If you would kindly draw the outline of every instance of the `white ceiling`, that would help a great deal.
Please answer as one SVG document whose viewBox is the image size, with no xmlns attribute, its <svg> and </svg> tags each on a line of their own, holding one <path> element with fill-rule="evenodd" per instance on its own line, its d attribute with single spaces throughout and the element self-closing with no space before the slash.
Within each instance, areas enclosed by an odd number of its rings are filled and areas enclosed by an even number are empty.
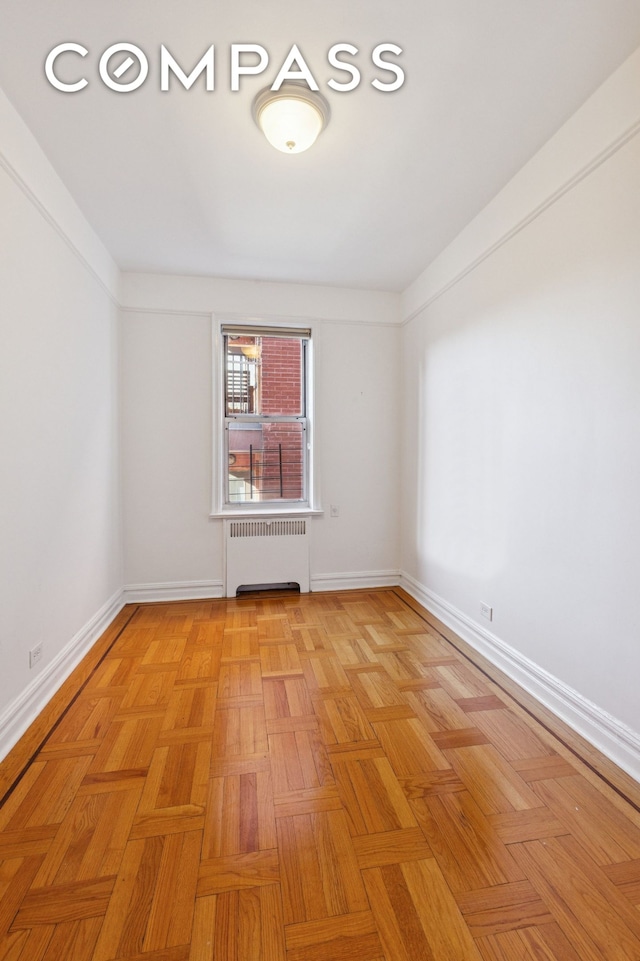
<svg viewBox="0 0 640 961">
<path fill-rule="evenodd" d="M 122 269 L 312 283 L 389 290 L 403 290 L 533 154 L 640 43 L 639 0 L 322 0 L 235 0 L 13 0 L 0 0 L 0 84 L 29 126 L 81 208 Z M 332 121 L 310 152 L 287 157 L 270 147 L 250 118 L 254 94 L 273 81 L 292 44 L 297 43 L 332 108 Z M 150 59 L 150 76 L 138 91 L 126 94 L 111 92 L 97 77 L 98 58 L 108 46 L 121 40 L 138 45 Z M 216 91 L 206 93 L 201 79 L 189 92 L 174 85 L 168 93 L 159 92 L 159 46 L 164 43 L 188 73 L 211 43 L 216 47 Z M 59 64 L 71 80 L 85 73 L 90 85 L 77 95 L 58 92 L 47 82 L 42 64 L 56 43 L 79 42 L 91 51 L 85 60 L 71 55 Z M 239 93 L 229 91 L 229 48 L 231 43 L 259 43 L 269 51 L 270 64 L 263 76 L 244 78 Z M 392 80 L 371 65 L 370 50 L 381 41 L 399 44 L 407 81 L 393 94 L 372 89 L 371 79 Z M 349 79 L 327 64 L 327 50 L 338 41 L 355 44 L 363 79 L 358 88 L 348 93 L 330 91 L 326 81 Z"/>
</svg>

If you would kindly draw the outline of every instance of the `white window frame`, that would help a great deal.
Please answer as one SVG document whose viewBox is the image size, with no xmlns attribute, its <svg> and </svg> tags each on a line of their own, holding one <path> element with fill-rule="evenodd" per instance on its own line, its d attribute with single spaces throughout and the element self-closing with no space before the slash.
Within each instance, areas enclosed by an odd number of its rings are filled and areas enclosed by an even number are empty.
<svg viewBox="0 0 640 961">
<path fill-rule="evenodd" d="M 322 513 L 316 502 L 316 472 L 314 414 L 314 347 L 315 331 L 308 321 L 301 321 L 229 317 L 213 318 L 213 351 L 214 355 L 213 372 L 213 492 L 211 517 L 261 517 L 277 515 L 306 515 Z M 288 330 L 293 337 L 305 337 L 304 368 L 306 443 L 305 478 L 306 496 L 304 500 L 273 500 L 238 503 L 227 502 L 228 455 L 227 450 L 227 424 L 230 419 L 226 417 L 225 378 L 226 355 L 224 339 L 226 331 L 233 328 L 255 336 L 267 336 L 276 333 L 283 337 Z M 269 420 L 269 416 L 256 415 L 252 418 L 257 421 Z M 285 420 L 296 419 L 285 416 Z"/>
</svg>

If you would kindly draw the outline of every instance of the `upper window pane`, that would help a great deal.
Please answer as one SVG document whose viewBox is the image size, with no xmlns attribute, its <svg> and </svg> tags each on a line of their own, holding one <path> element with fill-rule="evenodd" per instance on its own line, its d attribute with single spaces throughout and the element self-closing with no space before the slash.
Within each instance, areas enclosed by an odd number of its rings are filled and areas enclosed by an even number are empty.
<svg viewBox="0 0 640 961">
<path fill-rule="evenodd" d="M 249 414 L 263 416 L 303 416 L 305 412 L 304 383 L 304 346 L 302 338 L 296 337 L 235 335 L 229 334 L 225 336 L 225 416 Z"/>
</svg>

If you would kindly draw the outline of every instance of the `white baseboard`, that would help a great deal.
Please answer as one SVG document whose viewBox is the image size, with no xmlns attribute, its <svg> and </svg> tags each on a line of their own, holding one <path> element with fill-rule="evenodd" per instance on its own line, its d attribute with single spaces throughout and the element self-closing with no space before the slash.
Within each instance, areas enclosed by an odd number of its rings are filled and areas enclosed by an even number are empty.
<svg viewBox="0 0 640 961">
<path fill-rule="evenodd" d="M 312 575 L 310 580 L 312 592 L 348 590 L 359 589 L 372 589 L 399 585 L 400 571 L 388 571 L 345 572 L 329 574 L 322 574 Z"/>
<path fill-rule="evenodd" d="M 165 602 L 187 600 L 216 599 L 225 597 L 223 580 L 206 581 L 130 584 L 124 587 L 123 594 L 125 603 Z M 311 591 L 329 591 L 396 586 L 399 582 L 400 575 L 398 571 L 373 571 L 369 572 L 345 572 L 330 574 L 320 574 L 310 577 Z"/>
<path fill-rule="evenodd" d="M 635 779 L 640 781 L 640 735 L 478 624 L 454 606 L 425 587 L 408 574 L 395 571 L 372 571 L 314 575 L 311 579 L 312 592 L 401 586 L 423 606 L 465 641 Z M 126 603 L 184 600 L 197 600 L 223 597 L 223 581 L 196 581 L 132 585 L 116 592 L 59 653 L 0 715 L 0 759 L 4 758 Z"/>
<path fill-rule="evenodd" d="M 424 607 L 519 685 L 637 781 L 640 781 L 640 735 L 572 688 L 475 622 L 457 608 L 422 585 L 407 573 L 401 573 L 400 585 Z"/>
<path fill-rule="evenodd" d="M 138 603 L 168 601 L 199 600 L 224 597 L 224 586 L 222 581 L 214 580 L 201 581 L 194 581 L 159 583 L 133 584 L 125 586 L 123 591 L 125 603 Z"/>
<path fill-rule="evenodd" d="M 65 646 L 34 678 L 18 697 L 7 706 L 0 716 L 0 759 L 5 757 L 36 718 L 63 683 L 124 606 L 125 602 L 122 591 L 118 590 Z"/>
</svg>

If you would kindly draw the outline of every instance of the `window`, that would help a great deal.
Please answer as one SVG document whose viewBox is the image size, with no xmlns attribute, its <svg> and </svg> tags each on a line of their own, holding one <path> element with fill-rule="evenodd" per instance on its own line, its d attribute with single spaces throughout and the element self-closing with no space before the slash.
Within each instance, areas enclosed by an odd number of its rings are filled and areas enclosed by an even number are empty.
<svg viewBox="0 0 640 961">
<path fill-rule="evenodd" d="M 270 508 L 287 505 L 302 507 L 309 505 L 310 448 L 309 393 L 309 360 L 310 332 L 305 329 L 226 325 L 222 326 L 223 360 L 223 499 L 225 508 L 255 506 Z"/>
</svg>

